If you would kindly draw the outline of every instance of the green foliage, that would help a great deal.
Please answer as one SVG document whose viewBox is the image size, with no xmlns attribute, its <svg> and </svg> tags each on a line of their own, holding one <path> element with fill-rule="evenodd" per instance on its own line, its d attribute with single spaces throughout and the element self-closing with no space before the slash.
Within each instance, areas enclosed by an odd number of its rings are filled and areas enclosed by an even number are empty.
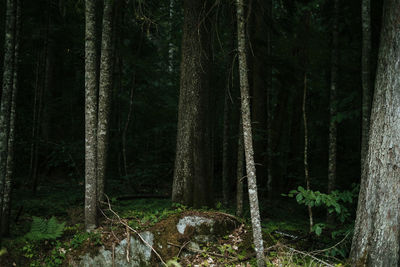
<svg viewBox="0 0 400 267">
<path fill-rule="evenodd" d="M 34 216 L 30 231 L 25 235 L 25 238 L 29 240 L 35 241 L 46 240 L 53 240 L 58 238 L 62 236 L 64 230 L 65 224 L 65 222 L 59 223 L 58 223 L 57 219 L 53 216 L 48 220 L 38 217 Z"/>
<path fill-rule="evenodd" d="M 295 198 L 298 204 L 313 207 L 325 207 L 329 213 L 335 213 L 338 218 L 342 223 L 346 221 L 349 217 L 350 213 L 346 205 L 348 203 L 352 203 L 354 198 L 357 196 L 358 189 L 355 186 L 352 191 L 341 191 L 343 192 L 337 190 L 333 191 L 329 194 L 322 193 L 318 191 L 307 190 L 300 186 L 296 190 L 292 190 L 287 194 L 282 194 L 283 196 L 287 196 L 291 198 Z M 322 231 L 326 225 L 322 223 L 318 223 L 313 226 L 312 230 L 317 236 L 321 235 Z"/>
<path fill-rule="evenodd" d="M 69 247 L 73 249 L 77 249 L 84 243 L 89 240 L 90 240 L 94 243 L 93 244 L 97 246 L 102 244 L 100 234 L 96 233 L 86 232 L 77 232 L 70 241 L 69 243 Z"/>
<path fill-rule="evenodd" d="M 58 242 L 53 243 L 54 247 L 51 251 L 50 255 L 49 256 L 45 258 L 45 262 L 46 266 L 50 267 L 54 267 L 61 266 L 66 257 L 66 253 L 65 244 L 60 243 L 62 242 L 56 241 Z"/>
</svg>

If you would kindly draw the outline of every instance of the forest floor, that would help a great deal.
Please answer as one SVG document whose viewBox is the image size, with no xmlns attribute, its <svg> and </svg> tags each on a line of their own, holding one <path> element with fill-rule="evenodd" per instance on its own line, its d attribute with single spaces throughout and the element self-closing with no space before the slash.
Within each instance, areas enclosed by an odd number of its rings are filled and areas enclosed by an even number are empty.
<svg viewBox="0 0 400 267">
<path fill-rule="evenodd" d="M 71 257 L 76 257 L 88 252 L 95 252 L 101 246 L 110 245 L 112 240 L 124 235 L 127 231 L 125 225 L 112 222 L 104 217 L 100 220 L 101 230 L 94 233 L 86 233 L 83 228 L 83 185 L 72 186 L 68 184 L 59 184 L 40 188 L 35 196 L 28 191 L 24 192 L 20 191 L 14 195 L 14 208 L 12 212 L 11 237 L 4 240 L 0 252 L 0 266 L 68 266 L 67 259 Z M 345 266 L 351 239 L 345 227 L 338 225 L 326 227 L 319 236 L 308 233 L 307 217 L 303 206 L 299 206 L 293 199 L 287 199 L 283 198 L 273 203 L 261 205 L 262 209 L 262 223 L 265 245 L 265 254 L 267 258 L 267 266 Z M 237 219 L 241 222 L 230 234 L 222 236 L 215 242 L 209 242 L 196 251 L 185 248 L 179 249 L 191 252 L 184 257 L 173 255 L 169 255 L 171 266 L 255 266 L 255 257 L 251 242 L 251 230 L 248 210 L 245 216 Z M 172 216 L 192 210 L 180 205 L 172 205 L 168 199 L 154 199 L 150 198 L 121 200 L 111 196 L 105 209 L 112 208 L 113 214 L 108 210 L 105 214 L 123 221 L 137 231 L 148 229 Z M 32 230 L 35 218 L 38 223 L 47 224 L 47 231 L 51 228 L 53 232 L 41 235 L 31 235 L 27 238 Z M 233 210 L 218 204 L 216 210 L 223 213 L 234 214 Z M 53 215 L 56 219 L 50 227 L 50 219 Z M 208 208 L 195 212 L 211 212 Z M 57 234 L 57 228 L 62 230 Z"/>
</svg>

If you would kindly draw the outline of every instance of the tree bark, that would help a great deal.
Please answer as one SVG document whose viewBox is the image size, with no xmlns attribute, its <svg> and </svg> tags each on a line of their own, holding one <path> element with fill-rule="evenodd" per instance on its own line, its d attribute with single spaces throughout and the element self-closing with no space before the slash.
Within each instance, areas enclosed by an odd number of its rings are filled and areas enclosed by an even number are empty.
<svg viewBox="0 0 400 267">
<path fill-rule="evenodd" d="M 229 172 L 228 168 L 229 168 L 228 150 L 229 146 L 229 136 L 228 136 L 230 120 L 230 105 L 229 101 L 230 81 L 229 73 L 227 79 L 228 80 L 226 89 L 225 90 L 224 100 L 223 123 L 222 158 L 222 185 L 223 199 L 223 203 L 226 207 L 229 202 L 230 193 Z"/>
<path fill-rule="evenodd" d="M 1 226 L 0 233 L 0 241 L 3 233 L 3 214 L 2 214 L 5 198 L 6 177 L 7 165 L 8 147 L 10 127 L 10 119 L 13 85 L 14 48 L 15 32 L 15 0 L 7 0 L 6 5 L 6 20 L 4 52 L 2 95 L 0 109 L 0 209 Z"/>
<path fill-rule="evenodd" d="M 370 0 L 362 0 L 362 60 L 361 64 L 362 70 L 361 69 L 362 87 L 363 88 L 362 95 L 362 129 L 361 152 L 361 169 L 363 168 L 368 150 L 368 139 L 370 119 L 371 105 L 372 82 L 371 77 L 371 27 Z"/>
<path fill-rule="evenodd" d="M 365 201 L 365 192 L 366 174 L 368 174 L 364 171 L 368 150 L 368 145 L 369 133 L 371 109 L 371 96 L 373 88 L 372 82 L 371 71 L 371 16 L 370 7 L 371 5 L 370 0 L 362 0 L 361 14 L 362 20 L 362 58 L 361 62 L 362 96 L 362 107 L 361 148 L 361 179 L 360 186 L 359 201 Z"/>
<path fill-rule="evenodd" d="M 333 20 L 332 29 L 332 37 L 331 60 L 331 70 L 330 93 L 330 116 L 329 137 L 328 172 L 328 189 L 327 191 L 329 195 L 333 191 L 335 187 L 336 177 L 336 169 L 337 147 L 337 88 L 338 66 L 338 27 L 339 5 L 339 0 L 334 0 Z M 328 220 L 332 222 L 332 215 L 328 213 Z"/>
<path fill-rule="evenodd" d="M 308 132 L 307 115 L 306 111 L 307 93 L 307 75 L 305 71 L 304 76 L 304 88 L 303 93 L 302 112 L 303 116 L 304 132 L 304 169 L 306 185 L 306 189 L 309 190 L 311 189 L 310 182 L 309 170 L 308 157 Z M 308 208 L 309 222 L 309 231 L 312 232 L 313 224 L 313 216 L 311 204 L 306 207 Z"/>
<path fill-rule="evenodd" d="M 238 144 L 237 161 L 237 178 L 236 199 L 236 215 L 239 216 L 239 217 L 243 215 L 243 182 L 244 178 L 243 174 L 244 170 L 244 155 L 243 134 L 243 129 L 241 119 L 239 122 Z"/>
<path fill-rule="evenodd" d="M 244 7 L 243 0 L 236 0 L 237 10 L 237 19 L 238 41 L 239 68 L 241 99 L 241 109 L 243 129 L 244 143 L 248 188 L 253 235 L 254 244 L 257 260 L 258 267 L 265 266 L 264 252 L 261 228 L 261 223 L 257 191 L 256 174 L 255 164 L 253 155 L 254 153 L 253 149 L 252 132 L 250 113 L 249 88 L 248 77 L 248 69 L 246 55 L 246 41 Z"/>
<path fill-rule="evenodd" d="M 2 213 L 1 222 L 2 236 L 9 236 L 9 229 L 10 223 L 9 223 L 11 207 L 11 193 L 13 177 L 14 165 L 14 149 L 15 131 L 16 109 L 16 103 L 18 87 L 18 70 L 19 48 L 19 41 L 21 22 L 21 5 L 20 0 L 16 0 L 16 14 L 15 35 L 13 71 L 13 86 L 11 103 L 10 120 L 10 126 L 8 142 L 8 146 L 7 163 L 5 181 L 3 199 Z"/>
<path fill-rule="evenodd" d="M 399 182 L 400 172 L 399 164 L 400 158 L 400 81 L 398 73 L 400 72 L 400 31 L 398 24 L 400 17 L 400 1 L 394 0 L 386 0 L 383 6 L 383 19 L 378 60 L 378 65 L 372 110 L 368 153 L 363 170 L 365 181 L 361 185 L 353 240 L 351 252 L 351 258 L 353 266 L 398 266 L 400 262 L 399 257 L 400 233 L 400 200 L 399 196 L 400 186 Z"/>
<path fill-rule="evenodd" d="M 213 202 L 211 185 L 212 179 L 210 151 L 211 142 L 209 112 L 209 80 L 208 67 L 210 55 L 210 40 L 207 31 L 209 28 L 209 19 L 206 17 L 208 13 L 208 1 L 204 0 L 184 0 L 184 21 L 183 28 L 180 88 L 176 153 L 172 194 L 172 201 L 195 207 L 212 206 Z"/>
<path fill-rule="evenodd" d="M 112 83 L 113 60 L 112 57 L 113 52 L 112 49 L 112 36 L 113 30 L 112 28 L 113 0 L 104 0 L 103 22 L 102 37 L 102 42 L 100 64 L 99 92 L 98 107 L 97 143 L 97 196 L 99 201 L 104 200 L 104 189 L 107 166 L 108 141 L 109 131 L 109 123 L 111 99 Z"/>
<path fill-rule="evenodd" d="M 96 26 L 96 12 L 95 1 L 91 0 L 86 0 L 85 9 L 85 63 L 85 227 L 86 231 L 91 231 L 96 228 L 97 224 L 97 148 L 96 144 L 97 124 L 97 93 L 96 86 L 97 82 L 96 71 L 97 66 L 96 49 Z"/>
</svg>

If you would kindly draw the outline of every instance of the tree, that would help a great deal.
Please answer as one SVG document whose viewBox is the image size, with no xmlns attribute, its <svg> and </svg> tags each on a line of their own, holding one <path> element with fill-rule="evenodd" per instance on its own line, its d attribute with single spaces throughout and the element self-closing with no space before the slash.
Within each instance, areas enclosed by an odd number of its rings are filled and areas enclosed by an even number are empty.
<svg viewBox="0 0 400 267">
<path fill-rule="evenodd" d="M 370 0 L 362 0 L 362 8 L 361 6 L 362 14 L 361 13 L 362 21 L 362 55 L 361 66 L 362 90 L 362 123 L 361 146 L 361 170 L 364 168 L 365 161 L 368 150 L 368 140 L 370 120 L 371 104 L 372 83 L 371 76 L 371 27 Z M 362 178 L 361 176 L 362 184 L 365 179 L 363 176 L 364 172 L 362 170 L 361 172 Z"/>
<path fill-rule="evenodd" d="M 329 133 L 328 174 L 328 194 L 334 190 L 335 186 L 336 179 L 337 137 L 337 88 L 338 66 L 338 27 L 339 5 L 339 0 L 334 0 L 333 16 L 332 31 L 332 37 L 331 60 L 331 70 L 330 93 L 330 116 Z"/>
<path fill-rule="evenodd" d="M 378 59 L 378 65 L 372 110 L 368 153 L 363 170 L 366 180 L 361 185 L 353 240 L 351 252 L 351 259 L 354 266 L 398 266 L 400 262 L 399 256 L 400 234 L 400 199 L 398 193 L 400 189 L 399 179 L 400 175 L 400 169 L 398 165 L 400 158 L 400 131 L 399 127 L 400 123 L 400 82 L 398 74 L 400 70 L 399 62 L 400 58 L 400 30 L 397 23 L 400 19 L 400 1 L 386 0 L 383 7 L 383 18 Z"/>
<path fill-rule="evenodd" d="M 237 20 L 238 42 L 239 72 L 240 80 L 241 102 L 241 113 L 243 129 L 245 157 L 250 207 L 254 243 L 257 259 L 257 265 L 260 267 L 265 265 L 263 243 L 261 229 L 261 224 L 258 199 L 257 191 L 256 174 L 255 164 L 253 154 L 252 128 L 251 124 L 250 111 L 248 72 L 246 53 L 246 39 L 245 24 L 244 5 L 243 0 L 236 0 L 237 10 Z"/>
<path fill-rule="evenodd" d="M 97 107 L 97 82 L 96 71 L 97 67 L 96 44 L 96 8 L 95 1 L 90 0 L 86 0 L 85 5 L 85 80 L 85 227 L 87 231 L 92 231 L 97 225 L 97 146 L 96 142 L 98 105 Z"/>
<path fill-rule="evenodd" d="M 209 78 L 208 67 L 210 55 L 210 37 L 207 31 L 209 30 L 209 22 L 207 17 L 209 13 L 207 0 L 184 0 L 184 15 L 182 45 L 182 51 L 178 119 L 176 152 L 173 183 L 172 194 L 172 201 L 195 207 L 210 206 L 213 204 L 213 199 L 210 195 L 212 178 L 210 150 L 211 142 L 210 134 L 209 107 Z"/>
<path fill-rule="evenodd" d="M 102 42 L 100 64 L 99 92 L 98 107 L 97 143 L 97 196 L 100 201 L 103 200 L 107 160 L 108 142 L 109 128 L 108 128 L 110 113 L 110 103 L 112 84 L 112 73 L 113 67 L 112 52 L 112 17 L 113 9 L 112 0 L 104 0 L 103 21 L 102 38 Z"/>
<path fill-rule="evenodd" d="M 3 209 L 5 200 L 6 176 L 7 168 L 8 148 L 10 132 L 10 123 L 13 88 L 13 79 L 15 47 L 14 43 L 15 41 L 15 22 L 16 18 L 15 14 L 16 0 L 7 0 L 6 5 L 6 23 L 4 51 L 3 75 L 2 93 L 0 111 L 0 209 L 1 226 L 0 233 L 0 239 L 4 232 L 3 217 Z"/>
<path fill-rule="evenodd" d="M 14 154 L 15 133 L 16 111 L 16 107 L 18 87 L 18 71 L 19 51 L 21 20 L 21 0 L 16 0 L 16 11 L 15 33 L 14 56 L 13 79 L 13 85 L 11 101 L 10 119 L 8 144 L 7 163 L 5 179 L 4 188 L 2 209 L 1 214 L 2 214 L 1 229 L 2 231 L 1 236 L 9 236 L 9 221 L 10 217 L 11 205 L 11 192 L 14 175 Z"/>
</svg>

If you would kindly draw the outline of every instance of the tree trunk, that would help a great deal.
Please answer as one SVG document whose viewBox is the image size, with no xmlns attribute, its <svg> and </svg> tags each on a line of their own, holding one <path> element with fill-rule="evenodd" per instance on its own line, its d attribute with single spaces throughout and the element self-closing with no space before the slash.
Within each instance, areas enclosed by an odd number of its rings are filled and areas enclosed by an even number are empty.
<svg viewBox="0 0 400 267">
<path fill-rule="evenodd" d="M 361 150 L 361 172 L 360 192 L 359 199 L 365 200 L 365 191 L 361 188 L 365 188 L 366 177 L 366 172 L 362 171 L 365 167 L 368 150 L 369 129 L 370 125 L 371 101 L 371 96 L 373 88 L 371 76 L 371 25 L 370 0 L 362 0 L 362 8 L 361 6 L 362 14 L 362 58 L 361 62 L 362 94 L 362 117 Z"/>
<path fill-rule="evenodd" d="M 95 25 L 96 19 L 96 12 L 95 1 L 90 0 L 86 0 L 85 11 L 85 24 L 86 28 L 85 31 L 85 227 L 86 231 L 92 231 L 97 225 L 97 148 L 96 144 L 97 124 L 97 93 L 96 86 L 97 82 L 96 71 L 97 62 L 96 55 L 96 29 Z"/>
<path fill-rule="evenodd" d="M 100 64 L 99 93 L 98 108 L 97 143 L 97 196 L 99 201 L 102 201 L 104 197 L 104 190 L 107 162 L 108 143 L 110 108 L 111 103 L 112 79 L 113 64 L 112 53 L 113 55 L 112 46 L 112 28 L 113 0 L 104 0 L 103 22 L 101 55 Z"/>
<path fill-rule="evenodd" d="M 246 41 L 244 7 L 243 0 L 236 0 L 237 8 L 238 51 L 239 55 L 239 69 L 241 97 L 241 109 L 243 129 L 246 166 L 250 207 L 254 243 L 257 259 L 257 265 L 260 267 L 265 265 L 263 244 L 261 228 L 261 223 L 257 191 L 256 172 L 253 154 L 252 128 L 251 124 L 250 111 L 248 72 L 246 53 Z"/>
<path fill-rule="evenodd" d="M 172 201 L 195 207 L 209 206 L 213 205 L 212 190 L 211 186 L 212 178 L 210 159 L 210 126 L 208 106 L 210 101 L 209 94 L 209 88 L 208 61 L 210 57 L 210 41 L 207 30 L 208 28 L 208 18 L 204 15 L 210 13 L 206 9 L 208 5 L 208 1 L 204 0 L 184 0 L 184 17 L 182 47 L 182 54 L 178 122 L 177 140 L 173 187 L 172 192 Z"/>
<path fill-rule="evenodd" d="M 309 165 L 308 162 L 308 132 L 307 115 L 306 111 L 307 93 L 307 75 L 305 71 L 304 76 L 304 83 L 303 98 L 302 109 L 304 128 L 304 169 L 306 185 L 306 189 L 309 190 L 311 189 L 310 186 Z M 313 217 L 311 205 L 308 205 L 307 208 L 308 208 L 309 220 L 309 227 L 310 227 L 309 231 L 312 232 L 313 224 Z"/>
<path fill-rule="evenodd" d="M 269 22 L 267 26 L 267 61 L 268 59 L 267 68 L 267 75 L 266 73 L 267 81 L 266 104 L 266 113 L 267 111 L 266 120 L 267 118 L 266 124 L 267 138 L 266 143 L 265 158 L 264 162 L 267 169 L 267 194 L 270 201 L 272 200 L 272 185 L 273 181 L 272 170 L 272 135 L 272 110 L 271 106 L 272 84 L 272 24 L 272 11 L 273 5 L 272 0 L 267 0 L 267 18 Z"/>
<path fill-rule="evenodd" d="M 0 233 L 0 242 L 3 232 L 4 232 L 2 223 L 3 221 L 3 215 L 2 213 L 5 200 L 5 195 L 7 163 L 9 137 L 10 127 L 10 118 L 12 97 L 13 85 L 14 50 L 15 28 L 15 0 L 7 0 L 6 5 L 6 24 L 5 33 L 4 56 L 3 74 L 2 95 L 0 109 L 0 209 L 1 226 Z"/>
<path fill-rule="evenodd" d="M 400 174 L 399 162 L 400 158 L 400 79 L 398 73 L 400 73 L 400 52 L 400 30 L 398 26 L 400 5 L 400 1 L 388 0 L 384 2 L 383 19 L 378 60 L 378 66 L 375 87 L 375 92 L 371 116 L 371 123 L 368 153 L 363 170 L 365 181 L 361 185 L 358 207 L 351 253 L 351 258 L 353 266 L 398 266 L 400 262 L 399 257 L 400 233 L 400 200 L 399 196 L 400 188 L 399 178 Z"/>
<path fill-rule="evenodd" d="M 254 32 L 251 37 L 252 41 L 251 45 L 253 53 L 253 57 L 251 57 L 251 91 L 252 95 L 251 100 L 251 112 L 253 125 L 254 143 L 254 156 L 256 164 L 257 177 L 260 185 L 267 185 L 267 170 L 266 166 L 265 155 L 267 136 L 267 91 L 268 83 L 267 79 L 268 75 L 266 75 L 268 62 L 265 62 L 268 52 L 268 48 L 266 45 L 268 41 L 268 34 L 267 32 L 268 26 L 266 22 L 267 10 L 266 3 L 268 2 L 264 0 L 254 0 L 252 6 L 252 12 L 254 23 L 250 28 L 254 29 Z"/>
<path fill-rule="evenodd" d="M 240 119 L 239 124 L 238 142 L 237 163 L 237 178 L 236 199 L 236 215 L 240 217 L 241 216 L 243 215 L 243 183 L 244 175 L 243 177 L 244 167 L 244 155 L 243 134 L 243 129 L 241 120 Z"/>
<path fill-rule="evenodd" d="M 14 149 L 15 131 L 16 109 L 16 104 L 18 85 L 18 70 L 19 48 L 19 41 L 21 22 L 21 6 L 20 0 L 16 0 L 16 14 L 15 35 L 14 56 L 13 79 L 13 87 L 11 103 L 10 120 L 10 126 L 8 142 L 8 146 L 7 163 L 5 181 L 3 199 L 2 213 L 1 229 L 2 231 L 1 236 L 9 236 L 9 223 L 11 207 L 11 193 L 13 176 L 14 164 Z"/>
<path fill-rule="evenodd" d="M 328 170 L 328 195 L 334 190 L 335 186 L 336 179 L 337 137 L 337 88 L 338 66 L 338 27 L 339 5 L 339 0 L 334 0 L 333 20 L 332 29 L 331 68 L 330 95 L 330 116 L 329 135 Z M 328 213 L 328 221 L 333 221 L 332 215 Z"/>
<path fill-rule="evenodd" d="M 229 101 L 230 81 L 229 73 L 227 79 L 228 80 L 226 89 L 225 90 L 224 100 L 223 123 L 222 158 L 222 185 L 223 199 L 223 203 L 226 207 L 229 204 L 230 194 L 229 168 L 228 150 L 229 146 L 229 136 L 228 136 L 230 120 L 230 105 Z"/>
</svg>

